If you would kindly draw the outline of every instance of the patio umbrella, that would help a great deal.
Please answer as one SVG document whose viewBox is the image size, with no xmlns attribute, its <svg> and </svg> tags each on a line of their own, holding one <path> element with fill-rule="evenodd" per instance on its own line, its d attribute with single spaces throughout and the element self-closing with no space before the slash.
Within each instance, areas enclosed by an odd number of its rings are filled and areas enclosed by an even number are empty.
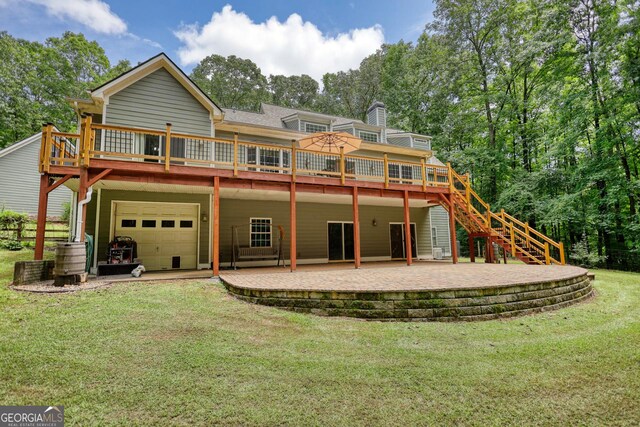
<svg viewBox="0 0 640 427">
<path fill-rule="evenodd" d="M 331 153 L 340 153 L 340 148 L 343 148 L 344 154 L 359 149 L 362 140 L 346 132 L 321 132 L 310 135 L 299 140 L 300 148 L 324 152 Z"/>
</svg>

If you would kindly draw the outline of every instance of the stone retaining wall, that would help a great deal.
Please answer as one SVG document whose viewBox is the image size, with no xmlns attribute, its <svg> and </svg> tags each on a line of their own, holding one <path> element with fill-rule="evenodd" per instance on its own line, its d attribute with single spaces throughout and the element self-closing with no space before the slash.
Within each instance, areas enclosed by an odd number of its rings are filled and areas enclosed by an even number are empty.
<svg viewBox="0 0 640 427">
<path fill-rule="evenodd" d="M 53 279 L 53 270 L 55 262 L 52 260 L 43 260 L 39 261 L 20 261 L 15 263 L 14 268 L 14 272 L 13 285 L 21 285 L 44 281 Z"/>
<path fill-rule="evenodd" d="M 593 292 L 589 278 L 585 275 L 563 280 L 497 287 L 439 290 L 416 292 L 380 291 L 360 292 L 267 290 L 237 287 L 227 282 L 223 282 L 230 293 L 245 301 L 300 312 L 328 316 L 339 316 L 383 320 L 416 321 L 427 321 L 484 320 L 528 314 L 560 308 L 589 298 Z"/>
</svg>

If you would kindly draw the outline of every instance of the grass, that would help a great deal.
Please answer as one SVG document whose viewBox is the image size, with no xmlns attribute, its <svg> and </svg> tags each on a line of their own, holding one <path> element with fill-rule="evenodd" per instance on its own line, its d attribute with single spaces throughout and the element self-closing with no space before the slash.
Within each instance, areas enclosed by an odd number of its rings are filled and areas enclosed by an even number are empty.
<svg viewBox="0 0 640 427">
<path fill-rule="evenodd" d="M 469 323 L 384 323 L 309 316 L 243 303 L 227 295 L 220 285 L 207 280 L 121 284 L 103 290 L 63 295 L 35 295 L 12 292 L 6 288 L 11 253 L 0 252 L 0 405 L 64 404 L 67 425 L 392 425 L 636 425 L 640 419 L 640 274 L 597 271 L 597 299 L 558 311 L 504 321 Z"/>
</svg>

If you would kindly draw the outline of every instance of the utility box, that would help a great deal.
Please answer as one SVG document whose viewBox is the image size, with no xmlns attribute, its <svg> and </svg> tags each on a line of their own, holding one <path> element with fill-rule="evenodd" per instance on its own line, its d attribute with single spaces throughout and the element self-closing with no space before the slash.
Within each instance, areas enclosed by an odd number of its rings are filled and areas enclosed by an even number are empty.
<svg viewBox="0 0 640 427">
<path fill-rule="evenodd" d="M 433 258 L 436 260 L 442 260 L 443 258 L 443 252 L 442 248 L 433 248 Z"/>
</svg>

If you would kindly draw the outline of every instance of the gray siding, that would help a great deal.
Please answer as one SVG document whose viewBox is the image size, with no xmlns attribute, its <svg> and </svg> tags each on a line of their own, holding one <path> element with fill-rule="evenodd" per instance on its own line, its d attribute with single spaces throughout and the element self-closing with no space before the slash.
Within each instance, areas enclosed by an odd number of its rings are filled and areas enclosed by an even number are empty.
<svg viewBox="0 0 640 427">
<path fill-rule="evenodd" d="M 377 107 L 369 111 L 367 115 L 367 123 L 373 125 L 377 126 L 386 127 L 386 112 L 384 108 Z"/>
<path fill-rule="evenodd" d="M 437 246 L 443 248 L 444 256 L 450 256 L 451 254 L 450 234 L 449 225 L 449 219 L 448 212 L 441 206 L 436 206 L 429 209 L 431 221 L 431 227 L 436 228 L 437 234 Z M 431 245 L 431 238 L 428 244 L 428 251 L 432 254 Z"/>
<path fill-rule="evenodd" d="M 33 141 L 0 158 L 0 209 L 5 209 L 33 215 L 37 214 L 38 206 L 40 175 L 38 171 L 38 165 L 40 145 L 40 134 L 33 136 Z M 70 201 L 72 192 L 65 186 L 61 186 L 49 194 L 48 209 L 47 214 L 51 217 L 61 216 L 63 212 L 63 204 Z"/>
<path fill-rule="evenodd" d="M 166 193 L 121 191 L 109 190 L 102 190 L 101 195 L 100 223 L 99 227 L 97 252 L 98 256 L 98 261 L 102 261 L 106 260 L 106 253 L 110 235 L 111 223 L 111 204 L 112 200 L 131 201 L 189 203 L 199 203 L 201 216 L 204 212 L 209 220 L 210 195 L 204 194 L 188 194 Z M 209 228 L 211 227 L 210 220 L 206 222 L 200 222 L 199 237 L 200 235 L 199 264 L 207 263 L 209 259 Z M 92 201 L 88 204 L 87 217 L 87 223 L 86 227 L 87 233 L 93 235 L 95 231 L 96 209 L 98 196 L 95 192 Z"/>
<path fill-rule="evenodd" d="M 410 136 L 395 136 L 388 134 L 387 135 L 387 143 L 394 145 L 406 147 L 411 147 L 411 140 Z"/>
<path fill-rule="evenodd" d="M 288 129 L 299 131 L 300 123 L 301 122 L 297 119 L 295 119 L 293 120 L 282 123 L 284 123 L 284 127 Z"/>
<path fill-rule="evenodd" d="M 168 72 L 164 69 L 159 69 L 108 98 L 110 103 L 106 106 L 106 123 L 109 124 L 165 130 L 166 123 L 172 123 L 174 132 L 211 136 L 211 123 L 208 110 L 200 103 Z"/>
<path fill-rule="evenodd" d="M 431 148 L 431 141 L 428 139 L 414 138 L 413 140 L 413 144 L 414 148 L 426 150 L 430 150 Z"/>
</svg>

